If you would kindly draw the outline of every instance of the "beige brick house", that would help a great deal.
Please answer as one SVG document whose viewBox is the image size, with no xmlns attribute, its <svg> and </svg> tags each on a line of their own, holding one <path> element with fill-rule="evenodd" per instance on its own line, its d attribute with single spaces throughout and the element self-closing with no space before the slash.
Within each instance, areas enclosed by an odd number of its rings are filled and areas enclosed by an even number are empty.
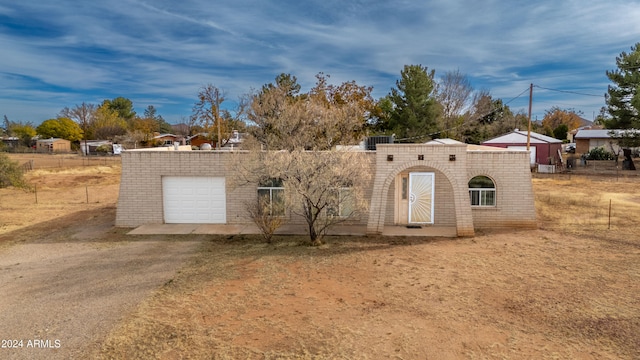
<svg viewBox="0 0 640 360">
<path fill-rule="evenodd" d="M 458 236 L 473 236 L 476 228 L 536 228 L 534 201 L 528 152 L 450 142 L 423 144 L 378 144 L 376 151 L 362 151 L 362 157 L 370 157 L 372 178 L 368 191 L 369 211 L 349 224 L 361 227 L 362 233 L 381 234 L 387 227 L 410 227 L 415 234 L 428 234 L 430 229 L 441 227 L 453 227 Z M 246 213 L 245 204 L 257 198 L 259 192 L 273 197 L 279 190 L 278 185 L 261 186 L 255 185 L 232 186 L 233 167 L 235 161 L 242 161 L 242 154 L 224 151 L 182 151 L 126 151 L 122 153 L 122 175 L 116 221 L 116 225 L 122 227 L 134 227 L 146 224 L 181 223 L 243 225 L 251 222 Z M 287 212 L 283 215 L 291 225 L 304 221 Z"/>
</svg>

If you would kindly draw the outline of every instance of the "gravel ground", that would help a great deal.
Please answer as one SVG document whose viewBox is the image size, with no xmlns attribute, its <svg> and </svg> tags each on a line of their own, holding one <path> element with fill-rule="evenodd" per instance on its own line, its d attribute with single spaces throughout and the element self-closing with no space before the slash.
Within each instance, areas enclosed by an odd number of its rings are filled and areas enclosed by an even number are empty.
<svg viewBox="0 0 640 360">
<path fill-rule="evenodd" d="M 38 226 L 0 237 L 0 332 L 0 359 L 82 359 L 98 347 L 112 327 L 136 309 L 137 305 L 162 285 L 172 279 L 187 260 L 195 253 L 202 241 L 202 237 L 177 240 L 168 236 L 148 237 L 123 236 L 125 230 L 113 228 L 114 208 L 84 212 L 85 221 L 78 222 L 78 215 L 56 220 L 63 224 Z"/>
</svg>

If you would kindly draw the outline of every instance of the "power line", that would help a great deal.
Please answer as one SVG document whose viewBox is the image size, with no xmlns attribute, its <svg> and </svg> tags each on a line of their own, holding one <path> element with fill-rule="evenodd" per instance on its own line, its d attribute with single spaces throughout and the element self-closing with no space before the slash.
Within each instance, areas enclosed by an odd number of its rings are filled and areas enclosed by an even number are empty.
<svg viewBox="0 0 640 360">
<path fill-rule="evenodd" d="M 432 139 L 434 135 L 442 134 L 441 133 L 453 130 L 465 125 L 483 118 L 499 110 L 499 108 L 493 105 L 493 108 L 489 111 L 480 115 L 477 115 L 473 117 L 470 117 L 465 121 L 455 126 L 440 130 L 429 134 L 425 134 L 412 137 L 397 139 L 397 141 L 403 141 L 420 139 L 428 137 Z M 526 89 L 516 96 L 503 104 L 504 107 L 511 102 L 517 99 L 530 90 L 528 86 Z"/>
<path fill-rule="evenodd" d="M 431 138 L 435 135 L 456 129 L 471 122 L 476 121 L 495 112 L 499 108 L 495 107 L 490 111 L 479 116 L 471 117 L 462 123 L 452 127 L 445 129 L 440 130 L 436 132 L 407 138 L 397 139 L 399 141 L 403 141 L 419 139 L 427 137 Z M 532 85 L 535 87 L 546 90 L 579 95 L 597 97 L 602 97 L 601 95 L 597 95 L 577 92 L 573 91 L 561 90 L 542 87 L 537 85 Z M 530 87 L 528 87 L 516 96 L 508 101 L 503 103 L 503 107 L 507 105 L 513 101 L 519 98 L 524 94 L 530 91 Z"/>
<path fill-rule="evenodd" d="M 521 96 L 528 91 L 529 91 L 529 87 L 528 87 L 524 90 L 518 95 L 505 103 L 503 104 L 506 105 L 515 100 Z"/>
<path fill-rule="evenodd" d="M 564 93 L 574 94 L 579 95 L 597 97 L 602 97 L 602 95 L 598 95 L 583 93 L 572 91 L 562 90 L 547 88 L 536 85 L 534 85 L 534 87 L 546 90 Z"/>
</svg>

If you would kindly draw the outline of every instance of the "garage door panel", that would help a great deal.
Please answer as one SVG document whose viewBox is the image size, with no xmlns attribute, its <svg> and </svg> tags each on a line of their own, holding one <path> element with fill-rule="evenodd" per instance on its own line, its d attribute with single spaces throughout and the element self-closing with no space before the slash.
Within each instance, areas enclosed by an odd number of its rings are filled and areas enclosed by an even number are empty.
<svg viewBox="0 0 640 360">
<path fill-rule="evenodd" d="M 225 178 L 207 177 L 192 177 L 168 176 L 162 178 L 163 190 L 163 197 L 164 219 L 165 223 L 226 223 L 226 203 L 225 182 Z"/>
</svg>

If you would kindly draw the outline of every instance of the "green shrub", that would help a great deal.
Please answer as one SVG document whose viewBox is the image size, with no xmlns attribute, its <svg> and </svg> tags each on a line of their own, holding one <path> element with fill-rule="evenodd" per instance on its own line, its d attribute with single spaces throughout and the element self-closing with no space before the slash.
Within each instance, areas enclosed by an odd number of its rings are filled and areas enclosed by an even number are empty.
<svg viewBox="0 0 640 360">
<path fill-rule="evenodd" d="M 10 160 L 6 154 L 0 153 L 0 188 L 3 188 L 11 186 L 21 188 L 27 188 L 29 187 L 27 183 L 24 179 L 22 169 L 18 163 Z"/>
<path fill-rule="evenodd" d="M 106 144 L 104 144 L 97 147 L 96 150 L 97 153 L 111 153 L 112 151 L 112 145 Z"/>
<path fill-rule="evenodd" d="M 592 160 L 611 160 L 615 159 L 615 155 L 612 153 L 607 151 L 602 147 L 598 147 L 591 149 L 586 155 L 587 159 Z"/>
</svg>

